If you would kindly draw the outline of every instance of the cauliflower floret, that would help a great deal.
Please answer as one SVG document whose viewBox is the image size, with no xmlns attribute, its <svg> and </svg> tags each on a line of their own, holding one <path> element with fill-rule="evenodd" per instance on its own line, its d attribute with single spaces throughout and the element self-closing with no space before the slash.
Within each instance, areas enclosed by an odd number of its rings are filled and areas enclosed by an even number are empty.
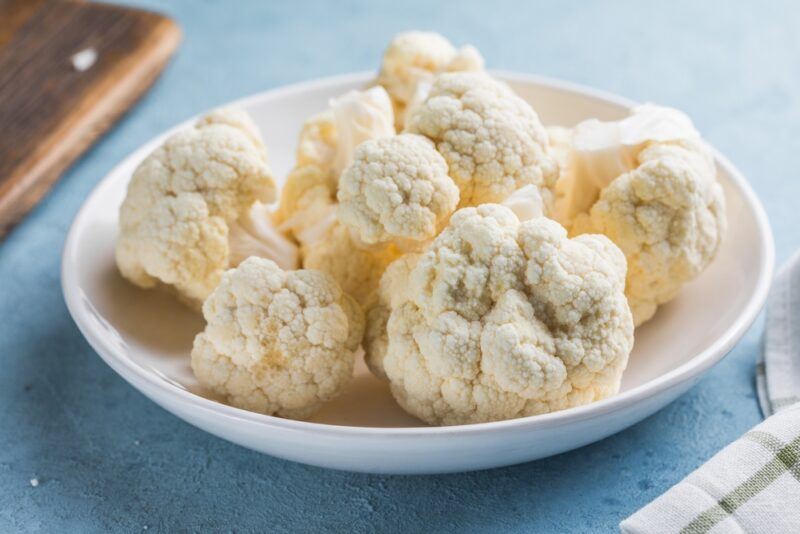
<svg viewBox="0 0 800 534">
<path fill-rule="evenodd" d="M 543 216 L 521 223 L 511 210 L 499 205 L 487 204 L 457 211 L 446 228 L 421 255 L 401 258 L 388 268 L 381 283 L 382 310 L 378 307 L 369 313 L 366 340 L 367 362 L 377 375 L 387 377 L 394 396 L 405 410 L 431 424 L 465 424 L 534 415 L 584 404 L 616 394 L 633 344 L 633 321 L 624 295 L 625 259 L 619 249 L 604 236 L 585 235 L 569 240 L 563 227 Z"/>
<path fill-rule="evenodd" d="M 447 164 L 428 139 L 412 134 L 402 134 L 397 136 L 364 142 L 356 150 L 354 161 L 341 176 L 338 191 L 339 208 L 338 213 L 339 220 L 356 232 L 360 239 L 367 244 L 410 241 L 419 242 L 434 238 L 458 204 L 459 191 L 447 173 Z"/>
<path fill-rule="evenodd" d="M 558 165 L 548 153 L 548 136 L 535 111 L 505 85 L 482 73 L 453 73 L 438 75 L 425 102 L 415 108 L 407 119 L 406 131 L 423 135 L 431 139 L 448 164 L 450 175 L 460 189 L 460 207 L 501 201 L 517 189 L 528 184 L 538 186 L 547 212 L 551 208 L 552 192 L 558 177 Z"/>
<path fill-rule="evenodd" d="M 558 188 L 557 217 L 573 234 L 601 233 L 609 237 L 626 255 L 628 266 L 626 292 L 637 326 L 654 316 L 658 306 L 674 298 L 684 284 L 698 276 L 711 262 L 717 253 L 727 225 L 723 190 L 716 179 L 716 168 L 710 148 L 703 142 L 688 117 L 676 110 L 650 105 L 635 108 L 629 118 L 616 122 L 586 121 L 575 128 L 562 161 L 565 167 Z"/>
<path fill-rule="evenodd" d="M 385 51 L 377 83 L 383 86 L 390 95 L 394 109 L 395 121 L 398 130 L 402 129 L 407 111 L 413 101 L 419 99 L 420 94 L 424 94 L 425 89 L 419 92 L 420 86 L 429 86 L 435 75 L 442 72 L 471 71 L 483 71 L 484 61 L 477 49 L 469 44 L 457 49 L 442 35 L 432 32 L 413 31 L 398 34 L 394 37 Z"/>
<path fill-rule="evenodd" d="M 196 336 L 191 356 L 192 369 L 201 383 L 224 397 L 232 405 L 252 411 L 299 419 L 308 417 L 323 403 L 340 394 L 351 378 L 355 352 L 360 344 L 364 328 L 364 319 L 360 308 L 324 273 L 305 270 L 285 272 L 272 261 L 252 256 L 236 268 L 225 273 L 220 284 L 203 304 L 203 312 L 207 325 L 204 331 Z"/>
<path fill-rule="evenodd" d="M 223 272 L 248 255 L 254 253 L 273 257 L 288 269 L 296 266 L 298 258 L 296 247 L 273 227 L 262 202 L 273 202 L 275 195 L 275 185 L 268 166 L 266 153 L 255 126 L 243 111 L 224 109 L 213 112 L 200 120 L 193 128 L 175 134 L 145 159 L 135 170 L 120 210 L 120 232 L 116 249 L 117 264 L 123 276 L 141 287 L 150 288 L 160 284 L 171 286 L 183 300 L 197 307 L 217 284 Z"/>
</svg>

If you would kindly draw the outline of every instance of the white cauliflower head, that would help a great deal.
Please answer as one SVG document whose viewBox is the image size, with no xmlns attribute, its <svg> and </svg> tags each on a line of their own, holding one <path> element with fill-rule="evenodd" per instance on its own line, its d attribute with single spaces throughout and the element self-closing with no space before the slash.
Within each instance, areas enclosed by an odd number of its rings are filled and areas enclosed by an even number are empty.
<svg viewBox="0 0 800 534">
<path fill-rule="evenodd" d="M 323 273 L 304 270 L 285 272 L 270 260 L 250 257 L 237 268 L 224 273 L 220 284 L 203 304 L 203 312 L 207 325 L 204 331 L 196 336 L 191 356 L 192 369 L 201 383 L 223 397 L 232 405 L 256 412 L 300 419 L 310 416 L 320 405 L 341 393 L 351 378 L 355 352 L 360 344 L 364 328 L 364 319 L 360 307 L 342 292 L 336 283 Z"/>
<path fill-rule="evenodd" d="M 421 136 L 410 134 L 402 134 L 397 136 L 364 142 L 356 150 L 354 162 L 349 166 L 340 178 L 338 192 L 339 207 L 338 214 L 339 220 L 353 230 L 364 243 L 371 244 L 399 241 L 421 242 L 433 238 L 439 231 L 458 204 L 459 191 L 447 173 L 447 164 L 428 139 Z"/>
<path fill-rule="evenodd" d="M 460 191 L 460 207 L 501 201 L 514 191 L 528 184 L 537 185 L 544 201 L 546 210 L 550 209 L 552 194 L 558 175 L 558 165 L 548 152 L 548 136 L 536 113 L 529 104 L 514 94 L 509 87 L 482 73 L 455 73 L 438 75 L 426 100 L 414 109 L 407 119 L 406 131 L 423 135 L 432 140 L 447 162 L 450 174 Z"/>
<path fill-rule="evenodd" d="M 442 35 L 432 32 L 411 31 L 398 34 L 392 40 L 384 53 L 381 67 L 377 82 L 385 88 L 391 97 L 395 112 L 395 119 L 398 130 L 403 127 L 406 111 L 414 100 L 419 98 L 420 86 L 429 88 L 434 76 L 442 72 L 471 71 L 483 71 L 484 61 L 477 49 L 469 44 L 457 49 Z"/>
<path fill-rule="evenodd" d="M 564 224 L 570 225 L 576 216 L 589 210 L 598 197 L 601 190 L 622 174 L 637 167 L 637 156 L 647 144 L 654 142 L 699 141 L 700 136 L 688 116 L 675 109 L 647 104 L 634 108 L 629 116 L 623 120 L 606 122 L 590 119 L 580 123 L 572 130 L 553 126 L 548 130 L 551 135 L 554 152 L 564 168 L 557 185 L 556 217 Z"/>
<path fill-rule="evenodd" d="M 218 110 L 203 118 L 192 128 L 175 134 L 145 159 L 135 170 L 120 210 L 120 232 L 116 249 L 117 264 L 123 276 L 139 286 L 147 288 L 160 284 L 171 286 L 186 302 L 198 306 L 217 284 L 223 272 L 250 253 L 269 255 L 280 249 L 281 257 L 274 258 L 288 268 L 297 264 L 297 252 L 292 243 L 273 228 L 266 212 L 258 206 L 260 202 L 272 202 L 275 197 L 275 184 L 268 166 L 266 154 L 255 126 L 243 112 L 232 110 Z"/>
<path fill-rule="evenodd" d="M 570 240 L 562 226 L 541 216 L 522 223 L 507 207 L 489 204 L 457 211 L 446 228 L 422 254 L 404 257 L 388 268 L 381 283 L 381 305 L 369 313 L 366 341 L 367 362 L 377 375 L 386 377 L 397 400 L 408 412 L 431 424 L 467 424 L 545 413 L 595 401 L 617 393 L 633 342 L 633 323 L 624 294 L 625 258 L 616 246 L 603 236 L 581 236 Z"/>
<path fill-rule="evenodd" d="M 561 182 L 558 186 L 557 216 L 574 234 L 601 233 L 609 237 L 626 255 L 628 266 L 626 293 L 637 325 L 649 320 L 660 305 L 674 298 L 685 283 L 695 278 L 711 263 L 717 252 L 726 228 L 724 193 L 716 178 L 716 168 L 710 148 L 704 143 L 688 118 L 677 110 L 650 105 L 634 108 L 630 117 L 618 122 L 587 121 L 577 126 L 568 142 Z"/>
</svg>

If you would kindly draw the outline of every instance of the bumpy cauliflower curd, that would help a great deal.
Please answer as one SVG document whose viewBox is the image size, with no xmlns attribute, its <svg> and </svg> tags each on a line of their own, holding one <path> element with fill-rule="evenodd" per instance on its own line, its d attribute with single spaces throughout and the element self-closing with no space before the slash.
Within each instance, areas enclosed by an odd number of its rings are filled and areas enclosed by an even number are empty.
<svg viewBox="0 0 800 534">
<path fill-rule="evenodd" d="M 223 272 L 253 254 L 273 259 L 286 268 L 295 268 L 299 260 L 297 246 L 274 228 L 265 204 L 275 200 L 275 184 L 268 166 L 266 152 L 255 125 L 243 111 L 223 108 L 213 112 L 199 120 L 195 126 L 170 137 L 137 167 L 129 184 L 126 197 L 120 209 L 120 232 L 116 248 L 116 261 L 122 275 L 140 287 L 149 288 L 161 285 L 171 287 L 187 303 L 197 308 L 219 282 Z"/>
<path fill-rule="evenodd" d="M 192 369 L 201 383 L 223 397 L 232 405 L 261 413 L 299 419 L 307 418 L 323 403 L 340 394 L 351 378 L 355 352 L 360 344 L 364 329 L 364 317 L 358 305 L 342 291 L 330 277 L 318 271 L 302 270 L 286 272 L 270 260 L 252 257 L 223 275 L 222 280 L 203 305 L 203 313 L 207 323 L 205 330 L 196 336 L 191 356 Z"/>
<path fill-rule="evenodd" d="M 407 119 L 405 131 L 422 135 L 431 139 L 448 164 L 450 175 L 460 190 L 460 206 L 464 207 L 502 201 L 517 189 L 529 184 L 538 186 L 547 213 L 551 207 L 554 187 L 558 178 L 558 166 L 548 149 L 548 136 L 535 111 L 506 85 L 493 79 L 485 73 L 442 73 L 435 80 L 426 99 L 412 110 Z"/>
<path fill-rule="evenodd" d="M 633 342 L 633 320 L 624 294 L 625 258 L 618 248 L 604 236 L 584 235 L 569 239 L 563 226 L 542 216 L 521 223 L 508 207 L 486 204 L 456 211 L 445 229 L 423 253 L 405 255 L 387 268 L 381 282 L 380 304 L 369 311 L 365 346 L 368 364 L 375 374 L 388 380 L 394 397 L 404 409 L 428 423 L 450 425 L 491 421 L 545 413 L 591 402 L 617 393 Z"/>
<path fill-rule="evenodd" d="M 364 243 L 370 244 L 396 242 L 423 242 L 432 238 L 436 235 L 458 204 L 459 190 L 447 173 L 447 164 L 427 138 L 411 134 L 403 134 L 392 137 L 367 141 L 361 144 L 356 151 L 354 160 L 341 177 L 338 190 L 338 216 L 340 221 L 352 229 Z"/>
<path fill-rule="evenodd" d="M 659 306 L 673 299 L 684 284 L 697 277 L 714 259 L 724 235 L 727 224 L 723 191 L 716 178 L 716 169 L 712 153 L 686 115 L 674 109 L 651 105 L 644 105 L 634 109 L 628 118 L 615 122 L 585 121 L 572 130 L 555 131 L 553 137 L 562 167 L 562 176 L 557 186 L 556 218 L 570 229 L 570 234 L 601 233 L 610 238 L 625 254 L 628 264 L 626 291 L 637 326 L 652 318 Z"/>
<path fill-rule="evenodd" d="M 396 35 L 385 50 L 377 83 L 385 88 L 392 100 L 396 126 L 399 131 L 403 128 L 407 111 L 415 103 L 423 99 L 429 89 L 435 75 L 444 72 L 469 71 L 483 71 L 484 61 L 477 49 L 469 44 L 457 49 L 442 35 L 432 32 L 411 31 Z"/>
</svg>

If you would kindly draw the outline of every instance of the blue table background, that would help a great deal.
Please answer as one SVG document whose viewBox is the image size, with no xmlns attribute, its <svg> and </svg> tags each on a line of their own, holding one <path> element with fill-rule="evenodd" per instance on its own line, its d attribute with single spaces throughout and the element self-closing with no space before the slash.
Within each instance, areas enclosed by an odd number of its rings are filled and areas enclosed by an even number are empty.
<svg viewBox="0 0 800 534">
<path fill-rule="evenodd" d="M 240 448 L 189 426 L 156 406 L 118 377 L 88 346 L 66 312 L 59 285 L 60 255 L 68 225 L 89 191 L 117 161 L 161 130 L 198 112 L 237 97 L 292 82 L 375 67 L 390 36 L 403 29 L 436 29 L 458 44 L 471 42 L 484 53 L 489 67 L 542 74 L 595 86 L 632 98 L 677 106 L 690 114 L 706 137 L 744 171 L 764 203 L 774 229 L 779 262 L 800 246 L 798 159 L 800 155 L 800 4 L 789 2 L 514 2 L 314 2 L 176 1 L 138 3 L 171 14 L 184 29 L 184 41 L 172 64 L 145 99 L 62 179 L 49 196 L 0 246 L 0 531 L 125 531 L 228 530 L 463 531 L 495 530 L 595 532 L 615 530 L 620 520 L 667 489 L 761 419 L 754 393 L 753 369 L 763 325 L 760 319 L 730 355 L 679 401 L 630 429 L 594 445 L 538 462 L 484 472 L 424 477 L 373 476 L 331 471 L 278 460 Z"/>
</svg>

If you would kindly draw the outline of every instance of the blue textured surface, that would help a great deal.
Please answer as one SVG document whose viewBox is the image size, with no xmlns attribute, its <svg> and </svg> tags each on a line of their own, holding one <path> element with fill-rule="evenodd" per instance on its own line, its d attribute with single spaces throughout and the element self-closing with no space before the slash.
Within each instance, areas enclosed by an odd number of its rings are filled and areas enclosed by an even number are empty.
<svg viewBox="0 0 800 534">
<path fill-rule="evenodd" d="M 748 176 L 767 208 L 775 233 L 779 261 L 800 246 L 798 158 L 800 151 L 800 5 L 790 2 L 672 2 L 647 5 L 643 2 L 452 2 L 449 7 L 424 0 L 378 6 L 365 2 L 143 2 L 174 15 L 186 35 L 177 57 L 149 95 L 57 185 L 43 203 L 0 246 L 0 531 L 221 530 L 474 531 L 492 529 L 531 531 L 612 531 L 620 520 L 662 492 L 761 419 L 754 396 L 753 367 L 763 323 L 759 322 L 720 365 L 679 401 L 625 432 L 583 449 L 534 463 L 478 473 L 427 477 L 370 476 L 330 471 L 290 463 L 253 453 L 201 432 L 166 413 L 130 387 L 95 355 L 70 320 L 59 291 L 59 257 L 68 225 L 88 192 L 119 159 L 161 130 L 200 111 L 236 97 L 299 80 L 374 67 L 388 38 L 399 29 L 426 28 L 440 30 L 457 43 L 472 42 L 483 51 L 490 67 L 545 74 L 684 109 L 693 117 L 700 130 Z"/>
</svg>

